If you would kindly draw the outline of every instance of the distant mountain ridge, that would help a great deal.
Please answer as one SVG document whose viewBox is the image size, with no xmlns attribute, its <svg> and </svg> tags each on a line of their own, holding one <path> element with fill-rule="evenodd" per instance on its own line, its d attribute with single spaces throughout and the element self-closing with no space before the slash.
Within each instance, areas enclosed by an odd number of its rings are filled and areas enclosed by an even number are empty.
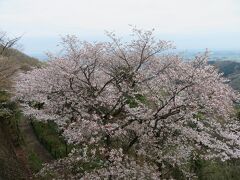
<svg viewBox="0 0 240 180">
<path fill-rule="evenodd" d="M 219 50 L 211 51 L 210 49 L 209 56 L 209 60 L 212 61 L 229 61 L 240 62 L 240 50 Z M 187 50 L 185 51 L 176 51 L 178 52 L 182 52 L 184 57 L 188 59 L 192 59 L 193 58 L 199 53 L 202 53 L 206 50 Z"/>
</svg>

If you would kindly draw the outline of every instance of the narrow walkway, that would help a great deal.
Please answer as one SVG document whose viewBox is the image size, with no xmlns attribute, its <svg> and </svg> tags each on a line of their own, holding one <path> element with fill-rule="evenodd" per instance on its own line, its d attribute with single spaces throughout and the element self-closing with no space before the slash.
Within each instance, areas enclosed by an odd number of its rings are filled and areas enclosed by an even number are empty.
<svg viewBox="0 0 240 180">
<path fill-rule="evenodd" d="M 51 155 L 45 148 L 38 140 L 33 130 L 29 119 L 23 117 L 20 122 L 19 125 L 19 127 L 24 137 L 24 140 L 26 144 L 27 148 L 31 150 L 38 155 L 38 156 L 42 161 L 42 162 L 46 163 L 52 161 L 53 159 Z"/>
</svg>

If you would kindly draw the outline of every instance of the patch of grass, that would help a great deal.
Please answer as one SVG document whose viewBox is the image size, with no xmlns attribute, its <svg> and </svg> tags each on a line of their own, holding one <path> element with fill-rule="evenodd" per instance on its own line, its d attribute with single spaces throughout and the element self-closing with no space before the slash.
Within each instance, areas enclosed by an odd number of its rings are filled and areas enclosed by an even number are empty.
<svg viewBox="0 0 240 180">
<path fill-rule="evenodd" d="M 28 156 L 28 160 L 30 167 L 33 172 L 38 172 L 42 167 L 43 162 L 41 160 L 37 155 L 37 154 L 32 151 L 30 152 L 29 152 Z"/>
</svg>

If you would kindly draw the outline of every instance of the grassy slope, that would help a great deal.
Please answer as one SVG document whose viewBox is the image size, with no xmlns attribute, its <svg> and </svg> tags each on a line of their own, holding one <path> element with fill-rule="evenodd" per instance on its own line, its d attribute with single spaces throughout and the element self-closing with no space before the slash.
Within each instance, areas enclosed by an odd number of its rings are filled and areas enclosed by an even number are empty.
<svg viewBox="0 0 240 180">
<path fill-rule="evenodd" d="M 33 67 L 39 67 L 42 63 L 36 59 L 28 56 L 24 54 L 17 50 L 11 49 L 7 51 L 8 55 L 7 53 L 8 56 L 0 56 L 0 89 L 9 89 L 11 86 L 11 81 L 19 71 L 27 71 L 31 69 Z"/>
</svg>

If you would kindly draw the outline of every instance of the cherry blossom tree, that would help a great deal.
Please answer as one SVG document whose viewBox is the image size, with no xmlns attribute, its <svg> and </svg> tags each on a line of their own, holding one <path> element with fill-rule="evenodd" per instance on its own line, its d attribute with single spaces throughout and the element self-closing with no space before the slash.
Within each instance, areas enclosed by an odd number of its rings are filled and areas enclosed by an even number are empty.
<svg viewBox="0 0 240 180">
<path fill-rule="evenodd" d="M 158 40 L 153 35 L 153 31 L 144 31 L 133 28 L 132 41 L 124 42 L 121 38 L 117 38 L 114 33 L 107 33 L 112 42 L 98 43 L 81 42 L 76 36 L 68 36 L 63 39 L 64 54 L 60 57 L 51 56 L 45 67 L 35 69 L 30 72 L 20 74 L 16 82 L 16 98 L 21 102 L 23 110 L 26 115 L 32 116 L 42 121 L 54 121 L 57 125 L 68 142 L 74 144 L 78 147 L 71 152 L 68 157 L 47 165 L 39 172 L 39 176 L 47 174 L 57 175 L 63 178 L 90 179 L 149 179 L 170 178 L 173 170 L 178 170 L 186 177 L 193 178 L 195 174 L 191 170 L 190 160 L 199 157 L 206 159 L 218 158 L 224 161 L 231 158 L 239 158 L 240 154 L 239 127 L 239 122 L 234 120 L 234 103 L 238 100 L 238 96 L 229 86 L 226 79 L 212 66 L 207 63 L 208 52 L 198 55 L 190 61 L 185 60 L 173 51 L 174 47 L 171 42 Z"/>
</svg>

